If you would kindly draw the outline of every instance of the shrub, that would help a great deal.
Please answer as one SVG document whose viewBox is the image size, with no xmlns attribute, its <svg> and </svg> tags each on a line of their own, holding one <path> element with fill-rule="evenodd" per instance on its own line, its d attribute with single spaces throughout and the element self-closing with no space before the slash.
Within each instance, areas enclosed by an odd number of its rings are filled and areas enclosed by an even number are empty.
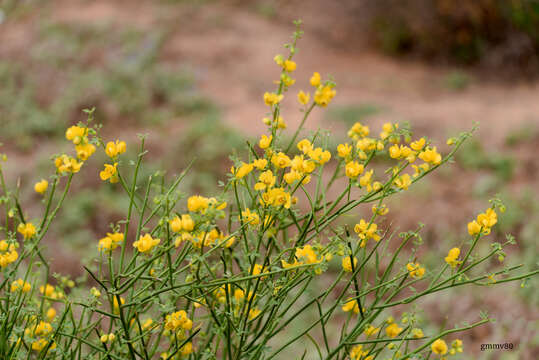
<svg viewBox="0 0 539 360">
<path fill-rule="evenodd" d="M 335 152 L 327 149 L 328 138 L 319 131 L 298 141 L 304 124 L 311 112 L 328 106 L 336 94 L 336 84 L 314 73 L 310 80 L 312 94 L 300 90 L 297 96 L 304 119 L 291 137 L 285 138 L 280 103 L 294 82 L 296 43 L 303 33 L 297 28 L 287 56 L 277 55 L 274 60 L 282 69 L 276 90 L 263 94 L 268 109 L 267 130 L 256 145 L 249 143 L 246 158 L 232 157 L 233 165 L 219 195 L 184 195 L 178 190 L 190 167 L 167 183 L 153 175 L 140 179 L 146 153 L 143 136 L 136 160 L 124 158 L 127 144 L 120 140 L 106 141 L 100 137 L 93 110 L 86 110 L 88 121 L 67 128 L 66 139 L 74 144 L 74 153 L 54 155 L 54 174 L 35 183 L 35 191 L 44 197 L 43 215 L 38 219 L 27 216 L 20 203 L 18 191 L 8 190 L 1 167 L 4 240 L 0 241 L 1 284 L 0 351 L 4 359 L 154 359 L 269 359 L 282 358 L 284 350 L 300 340 L 309 340 L 321 359 L 372 359 L 382 356 L 402 359 L 452 355 L 462 352 L 463 342 L 450 336 L 491 321 L 485 313 L 476 321 L 438 331 L 426 331 L 412 309 L 399 320 L 389 317 L 392 309 L 412 306 L 424 297 L 461 286 L 489 286 L 529 278 L 539 271 L 512 274 L 523 265 L 487 269 L 482 266 L 494 256 L 503 264 L 506 246 L 515 242 L 510 235 L 504 243 L 493 243 L 487 253 L 477 253 L 475 245 L 486 240 L 505 208 L 498 199 L 467 225 L 471 240 L 439 251 L 439 267 L 427 269 L 418 254 L 421 228 L 397 234 L 380 221 L 388 211 L 384 201 L 397 195 L 451 160 L 470 133 L 447 140 L 453 149 L 443 156 L 426 137 L 414 137 L 409 127 L 387 122 L 378 136 L 372 136 L 370 127 L 357 122 L 348 130 L 349 141 L 338 145 Z M 129 201 L 124 218 L 110 225 L 110 231 L 97 241 L 95 261 L 85 267 L 90 283 L 55 274 L 53 282 L 47 261 L 43 255 L 43 239 L 68 196 L 71 185 L 96 151 L 104 151 L 109 158 L 99 175 L 105 186 L 121 187 Z M 393 162 L 387 170 L 374 173 L 371 162 L 376 156 L 389 156 Z M 355 208 L 372 207 L 370 218 L 354 219 L 355 225 L 345 223 Z"/>
</svg>

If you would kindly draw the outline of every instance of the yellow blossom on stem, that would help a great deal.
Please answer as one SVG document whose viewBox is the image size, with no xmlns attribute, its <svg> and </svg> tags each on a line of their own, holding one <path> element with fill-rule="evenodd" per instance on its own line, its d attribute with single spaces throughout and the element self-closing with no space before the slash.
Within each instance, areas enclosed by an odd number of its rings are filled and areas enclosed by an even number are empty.
<svg viewBox="0 0 539 360">
<path fill-rule="evenodd" d="M 409 174 L 404 174 L 399 176 L 394 180 L 394 184 L 399 188 L 403 190 L 407 190 L 412 183 L 411 178 Z"/>
<path fill-rule="evenodd" d="M 300 104 L 305 105 L 309 102 L 310 98 L 310 94 L 308 92 L 306 93 L 302 91 L 299 91 L 298 96 L 297 94 L 298 101 Z"/>
<path fill-rule="evenodd" d="M 109 164 L 104 164 L 104 170 L 101 171 L 99 175 L 100 175 L 101 180 L 105 181 L 109 180 L 111 184 L 112 183 L 117 183 L 119 180 L 118 172 L 117 171 L 117 167 L 118 163 L 114 163 L 113 165 Z"/>
<path fill-rule="evenodd" d="M 313 150 L 313 146 L 309 140 L 307 139 L 303 139 L 297 143 L 297 148 L 305 154 L 306 154 Z"/>
<path fill-rule="evenodd" d="M 242 211 L 241 215 L 243 219 L 244 222 L 254 226 L 259 224 L 260 223 L 260 219 L 258 214 L 257 213 L 253 211 L 253 212 L 248 208 L 243 211 Z"/>
<path fill-rule="evenodd" d="M 182 214 L 184 215 L 174 217 L 173 219 L 169 221 L 169 224 L 173 232 L 177 232 L 184 231 L 189 232 L 193 230 L 195 225 L 195 224 L 192 218 L 189 214 Z"/>
<path fill-rule="evenodd" d="M 352 148 L 349 144 L 345 143 L 346 144 L 339 144 L 337 147 L 338 156 L 344 158 L 350 155 Z"/>
<path fill-rule="evenodd" d="M 140 236 L 139 240 L 138 240 L 133 243 L 133 247 L 135 247 L 139 252 L 143 253 L 151 251 L 152 249 L 160 243 L 160 239 L 156 238 L 154 240 L 150 234 L 146 234 L 142 236 Z"/>
<path fill-rule="evenodd" d="M 263 158 L 258 159 L 253 161 L 253 166 L 259 170 L 263 170 L 267 165 L 267 160 Z"/>
<path fill-rule="evenodd" d="M 24 293 L 26 293 L 30 291 L 31 289 L 31 284 L 19 278 L 11 283 L 10 291 L 12 292 L 21 291 Z"/>
<path fill-rule="evenodd" d="M 320 85 L 321 81 L 321 77 L 319 73 L 318 72 L 314 72 L 311 78 L 310 77 L 310 82 L 311 86 L 316 87 L 317 87 Z"/>
<path fill-rule="evenodd" d="M 34 186 L 35 193 L 36 192 L 40 194 L 44 194 L 46 191 L 48 187 L 48 181 L 44 179 L 40 180 L 42 181 L 37 182 Z"/>
<path fill-rule="evenodd" d="M 364 333 L 367 337 L 370 337 L 375 335 L 379 332 L 380 328 L 372 326 L 373 325 L 369 325 L 365 328 Z"/>
<path fill-rule="evenodd" d="M 124 239 L 124 234 L 122 233 L 118 233 L 114 232 L 116 233 L 107 233 L 107 236 L 99 240 L 98 246 L 98 250 L 101 251 L 109 251 L 109 252 L 115 249 L 121 244 Z"/>
<path fill-rule="evenodd" d="M 359 306 L 357 300 L 353 299 L 348 299 L 346 303 L 342 306 L 342 310 L 345 312 L 349 312 L 352 311 L 356 314 L 357 314 L 361 311 L 359 311 Z"/>
<path fill-rule="evenodd" d="M 408 271 L 410 276 L 414 278 L 421 278 L 424 276 L 425 272 L 425 268 L 420 266 L 420 264 L 416 262 L 417 263 L 408 263 L 406 267 L 407 271 Z"/>
<path fill-rule="evenodd" d="M 107 142 L 105 149 L 106 154 L 111 158 L 115 158 L 126 151 L 126 144 L 124 141 L 116 140 L 115 142 L 111 141 Z"/>
<path fill-rule="evenodd" d="M 244 163 L 242 162 L 240 166 L 236 171 L 233 166 L 232 171 L 236 178 L 241 179 L 247 175 L 254 169 L 254 165 L 250 163 Z"/>
<path fill-rule="evenodd" d="M 209 206 L 209 199 L 202 196 L 196 195 L 194 195 L 189 198 L 187 202 L 187 206 L 189 211 L 194 212 L 202 212 L 206 210 Z"/>
<path fill-rule="evenodd" d="M 433 353 L 440 355 L 444 355 L 447 353 L 448 349 L 447 345 L 444 340 L 440 339 L 436 339 L 431 345 L 431 349 Z"/>
<path fill-rule="evenodd" d="M 427 148 L 418 155 L 419 158 L 427 163 L 429 163 L 433 165 L 437 165 L 441 163 L 442 159 L 442 157 L 437 151 L 436 147 L 432 147 L 434 148 Z"/>
<path fill-rule="evenodd" d="M 79 172 L 81 167 L 83 163 L 79 162 L 75 159 L 64 154 L 62 155 L 61 155 L 55 159 L 55 165 L 59 173 L 75 173 Z"/>
<path fill-rule="evenodd" d="M 331 101 L 336 94 L 336 90 L 333 89 L 333 86 L 329 85 L 324 85 L 326 86 L 319 86 L 315 92 L 314 96 L 314 100 L 317 105 L 324 107 L 326 107 Z"/>
<path fill-rule="evenodd" d="M 178 329 L 191 330 L 193 324 L 191 320 L 188 318 L 187 314 L 183 309 L 178 311 L 170 314 L 165 317 L 165 329 L 174 331 Z"/>
<path fill-rule="evenodd" d="M 460 249 L 456 247 L 450 250 L 448 254 L 445 258 L 445 262 L 451 266 L 453 268 L 454 268 L 459 264 L 462 262 L 458 261 L 458 257 L 460 256 Z"/>
<path fill-rule="evenodd" d="M 346 164 L 345 169 L 346 176 L 351 179 L 356 179 L 359 175 L 363 173 L 364 169 L 364 166 L 355 161 L 351 161 Z"/>
<path fill-rule="evenodd" d="M 352 272 L 354 267 L 355 270 L 357 267 L 358 259 L 355 257 L 354 256 L 353 267 L 351 261 L 350 256 L 344 256 L 342 260 L 342 267 L 345 272 Z"/>
<path fill-rule="evenodd" d="M 355 224 L 354 228 L 354 232 L 358 233 L 359 238 L 363 240 L 367 240 L 372 238 L 373 240 L 378 241 L 382 238 L 377 233 L 378 229 L 377 224 L 373 223 L 366 222 L 364 219 L 360 219 L 359 223 Z"/>
<path fill-rule="evenodd" d="M 270 93 L 266 92 L 264 95 L 264 101 L 266 105 L 271 106 L 277 105 L 283 98 L 284 97 L 282 94 Z"/>
<path fill-rule="evenodd" d="M 276 178 L 271 170 L 267 170 L 267 171 L 262 172 L 259 176 L 258 182 L 255 184 L 254 189 L 258 191 L 265 190 L 271 188 L 275 184 Z"/>
<path fill-rule="evenodd" d="M 77 157 L 83 161 L 85 161 L 96 151 L 96 147 L 92 144 L 88 143 L 83 143 L 85 144 L 80 144 L 75 146 L 76 154 L 77 152 Z"/>
<path fill-rule="evenodd" d="M 1 240 L 0 243 L 0 267 L 3 268 L 14 262 L 18 259 L 18 253 L 16 250 L 17 245 L 12 243 L 13 244 L 9 244 L 6 240 Z"/>
<path fill-rule="evenodd" d="M 66 139 L 73 142 L 73 144 L 77 145 L 84 141 L 84 139 L 87 133 L 87 128 L 76 126 L 70 126 L 66 131 Z"/>
<path fill-rule="evenodd" d="M 271 161 L 276 167 L 280 168 L 284 168 L 290 166 L 290 162 L 291 162 L 290 158 L 285 154 L 282 152 L 280 152 L 272 156 Z"/>
<path fill-rule="evenodd" d="M 401 333 L 402 329 L 396 324 L 398 323 L 392 323 L 386 327 L 386 333 L 388 337 L 393 338 L 397 336 Z"/>
<path fill-rule="evenodd" d="M 25 240 L 32 238 L 36 233 L 36 229 L 34 225 L 32 223 L 28 222 L 26 223 L 20 223 L 17 228 L 17 231 L 22 235 Z"/>
<path fill-rule="evenodd" d="M 259 146 L 261 149 L 265 149 L 269 147 L 271 144 L 273 137 L 271 134 L 269 137 L 265 135 L 261 135 L 261 138 L 259 142 Z"/>
</svg>

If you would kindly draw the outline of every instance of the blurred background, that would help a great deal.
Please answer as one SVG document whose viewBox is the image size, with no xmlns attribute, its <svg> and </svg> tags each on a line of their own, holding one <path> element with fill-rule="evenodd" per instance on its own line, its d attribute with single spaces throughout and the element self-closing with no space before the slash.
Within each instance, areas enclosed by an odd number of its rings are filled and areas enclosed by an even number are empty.
<svg viewBox="0 0 539 360">
<path fill-rule="evenodd" d="M 280 71 L 272 60 L 275 54 L 286 52 L 282 45 L 290 40 L 294 19 L 303 19 L 305 34 L 298 47 L 295 91 L 308 88 L 308 80 L 313 71 L 335 78 L 338 94 L 329 108 L 315 111 L 306 128 L 332 130 L 334 145 L 345 138 L 346 129 L 358 120 L 369 125 L 376 134 L 384 122 L 409 122 L 417 134 L 430 136 L 437 144 L 479 123 L 479 130 L 458 154 L 455 162 L 391 202 L 387 221 L 405 232 L 424 221 L 422 256 L 427 266 L 440 263 L 440 251 L 466 239 L 466 225 L 497 193 L 508 206 L 491 241 L 503 241 L 507 232 L 515 235 L 518 244 L 510 250 L 506 262 L 512 265 L 522 263 L 526 271 L 536 265 L 539 228 L 539 0 L 409 0 L 274 1 L 100 0 L 0 0 L 0 142 L 9 159 L 4 168 L 12 185 L 20 180 L 24 208 L 36 218 L 42 206 L 32 190 L 34 182 L 51 174 L 50 156 L 71 148 L 64 138 L 65 127 L 85 119 L 82 109 L 96 106 L 96 120 L 103 125 L 102 135 L 107 139 L 119 138 L 128 141 L 128 158 L 137 155 L 138 134 L 148 134 L 149 160 L 144 171 L 149 174 L 163 168 L 171 175 L 180 172 L 193 158 L 197 160 L 181 191 L 211 195 L 230 167 L 229 154 L 243 151 L 246 138 L 253 141 L 265 130 L 262 94 L 272 89 Z M 422 302 L 421 309 L 433 328 L 479 318 L 479 310 L 488 310 L 498 323 L 475 329 L 464 337 L 466 351 L 481 359 L 535 359 L 539 349 L 537 280 L 522 288 L 519 284 L 446 293 Z M 97 155 L 86 166 L 47 241 L 54 271 L 80 277 L 80 264 L 94 257 L 96 240 L 124 213 L 127 199 L 113 187 L 101 184 L 97 173 L 104 160 Z M 283 116 L 292 130 L 302 120 L 293 95 L 284 100 Z M 515 350 L 480 352 L 479 343 L 515 343 Z M 490 246 L 487 240 L 479 248 L 485 251 Z"/>
</svg>

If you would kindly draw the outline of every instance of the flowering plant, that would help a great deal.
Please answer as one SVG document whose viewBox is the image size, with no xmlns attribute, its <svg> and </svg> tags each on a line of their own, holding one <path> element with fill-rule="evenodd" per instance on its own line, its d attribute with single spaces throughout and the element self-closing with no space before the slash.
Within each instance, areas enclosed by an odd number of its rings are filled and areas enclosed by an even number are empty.
<svg viewBox="0 0 539 360">
<path fill-rule="evenodd" d="M 282 71 L 275 90 L 262 95 L 268 108 L 267 133 L 261 135 L 257 145 L 248 143 L 248 157 L 236 158 L 221 192 L 213 197 L 195 194 L 186 198 L 178 190 L 188 169 L 168 183 L 158 182 L 153 174 L 142 180 L 140 176 L 146 153 L 143 137 L 137 159 L 131 163 L 124 158 L 127 146 L 123 140 L 107 141 L 101 138 L 92 110 L 87 110 L 88 121 L 67 128 L 66 139 L 74 144 L 74 155 L 62 154 L 54 157 L 55 173 L 35 184 L 35 191 L 45 197 L 42 220 L 28 219 L 19 202 L 17 192 L 9 192 L 0 166 L 5 240 L 0 240 L 0 264 L 2 271 L 0 290 L 0 352 L 5 359 L 218 359 L 279 359 L 287 348 L 304 339 L 311 341 L 319 359 L 424 359 L 434 355 L 442 358 L 463 352 L 463 342 L 450 336 L 486 323 L 491 320 L 484 314 L 477 322 L 428 334 L 413 312 L 406 312 L 399 321 L 390 316 L 392 308 L 401 308 L 446 289 L 468 285 L 484 286 L 525 279 L 539 271 L 511 275 L 523 265 L 505 267 L 488 274 L 480 266 L 493 256 L 504 262 L 504 248 L 515 241 L 510 235 L 503 244 L 494 243 L 489 253 L 476 253 L 476 245 L 487 237 L 505 209 L 499 200 L 493 199 L 489 208 L 467 225 L 472 242 L 444 250 L 438 268 L 428 268 L 415 252 L 420 243 L 420 228 L 397 234 L 381 221 L 388 212 L 387 201 L 446 164 L 471 133 L 467 132 L 447 141 L 453 150 L 443 156 L 427 137 L 414 137 L 409 127 L 387 122 L 378 136 L 373 136 L 369 126 L 356 122 L 348 132 L 349 140 L 332 149 L 326 136 L 319 131 L 298 140 L 310 112 L 328 106 L 336 94 L 336 83 L 315 72 L 310 79 L 311 92 L 300 90 L 296 96 L 304 118 L 290 139 L 283 136 L 287 126 L 281 114 L 281 101 L 294 83 L 296 43 L 303 33 L 297 28 L 287 56 L 277 55 L 274 60 Z M 109 159 L 98 176 L 108 186 L 121 187 L 129 200 L 125 218 L 111 225 L 111 230 L 96 242 L 96 261 L 85 269 L 91 279 L 85 296 L 77 296 L 73 288 L 85 285 L 64 278 L 51 285 L 49 266 L 42 253 L 42 241 L 65 200 L 74 178 L 99 148 Z M 361 206 L 372 209 L 371 216 L 346 222 L 353 210 Z M 380 172 L 375 166 L 375 158 L 389 157 L 392 165 Z"/>
</svg>

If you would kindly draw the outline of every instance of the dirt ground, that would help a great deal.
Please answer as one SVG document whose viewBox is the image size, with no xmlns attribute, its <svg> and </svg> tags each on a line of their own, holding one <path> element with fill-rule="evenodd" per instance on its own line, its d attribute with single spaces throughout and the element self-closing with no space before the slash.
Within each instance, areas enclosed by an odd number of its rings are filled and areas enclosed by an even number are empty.
<svg viewBox="0 0 539 360">
<path fill-rule="evenodd" d="M 160 61 L 171 63 L 187 63 L 195 74 L 197 86 L 222 108 L 225 122 L 254 138 L 266 129 L 261 120 L 267 109 L 262 100 L 263 93 L 272 89 L 272 81 L 278 78 L 278 69 L 272 61 L 275 54 L 285 52 L 282 44 L 288 41 L 294 29 L 289 19 L 303 18 L 306 32 L 298 46 L 300 50 L 296 58 L 298 69 L 294 74 L 297 80 L 295 89 L 309 89 L 308 80 L 314 70 L 333 77 L 338 85 L 334 106 L 344 106 L 362 104 L 375 106 L 383 110 L 369 118 L 370 128 L 379 129 L 382 123 L 389 121 L 409 121 L 418 134 L 426 134 L 444 145 L 446 138 L 472 128 L 477 121 L 481 125 L 477 134 L 487 151 L 498 151 L 503 148 L 508 134 L 516 129 L 539 125 L 539 83 L 522 79 L 511 82 L 483 81 L 471 74 L 471 84 L 459 92 L 444 85 L 444 81 L 455 68 L 434 66 L 423 63 L 389 58 L 366 47 L 358 39 L 357 46 L 339 47 L 334 39 L 344 37 L 335 20 L 343 11 L 333 4 L 326 13 L 317 0 L 304 12 L 300 6 L 286 6 L 284 20 L 268 17 L 250 8 L 233 3 L 208 2 L 202 5 L 184 4 L 176 6 L 156 1 L 88 1 L 71 0 L 52 2 L 52 7 L 42 14 L 60 22 L 73 23 L 108 23 L 120 26 L 124 24 L 150 30 L 164 21 L 174 23 L 166 34 Z M 476 314 L 478 306 L 490 308 L 505 326 L 514 325 L 514 329 L 500 333 L 497 326 L 474 331 L 472 342 L 491 340 L 496 341 L 513 331 L 515 336 L 506 340 L 524 344 L 533 343 L 533 321 L 539 320 L 537 309 L 522 305 L 517 298 L 503 296 L 489 289 L 487 297 L 471 296 L 451 310 L 433 301 L 424 305 L 433 313 L 459 312 L 465 315 Z M 456 180 L 438 175 L 434 192 L 440 196 L 429 204 L 432 217 L 447 219 L 446 227 L 461 224 L 485 205 L 475 202 L 463 203 L 468 195 L 467 190 L 478 177 L 472 176 Z M 25 23 L 11 25 L 0 33 L 0 56 L 23 56 L 32 40 Z M 518 187 L 523 184 L 539 192 L 539 164 L 533 157 L 539 150 L 539 141 L 515 154 L 524 168 L 508 186 Z M 309 130 L 321 127 L 337 132 L 344 132 L 343 122 L 328 122 L 324 111 L 317 109 L 306 126 Z M 292 129 L 301 120 L 295 97 L 292 93 L 284 101 L 283 116 Z M 423 204 L 408 204 L 405 223 L 416 223 Z M 133 134 L 139 129 L 130 129 Z"/>
</svg>

